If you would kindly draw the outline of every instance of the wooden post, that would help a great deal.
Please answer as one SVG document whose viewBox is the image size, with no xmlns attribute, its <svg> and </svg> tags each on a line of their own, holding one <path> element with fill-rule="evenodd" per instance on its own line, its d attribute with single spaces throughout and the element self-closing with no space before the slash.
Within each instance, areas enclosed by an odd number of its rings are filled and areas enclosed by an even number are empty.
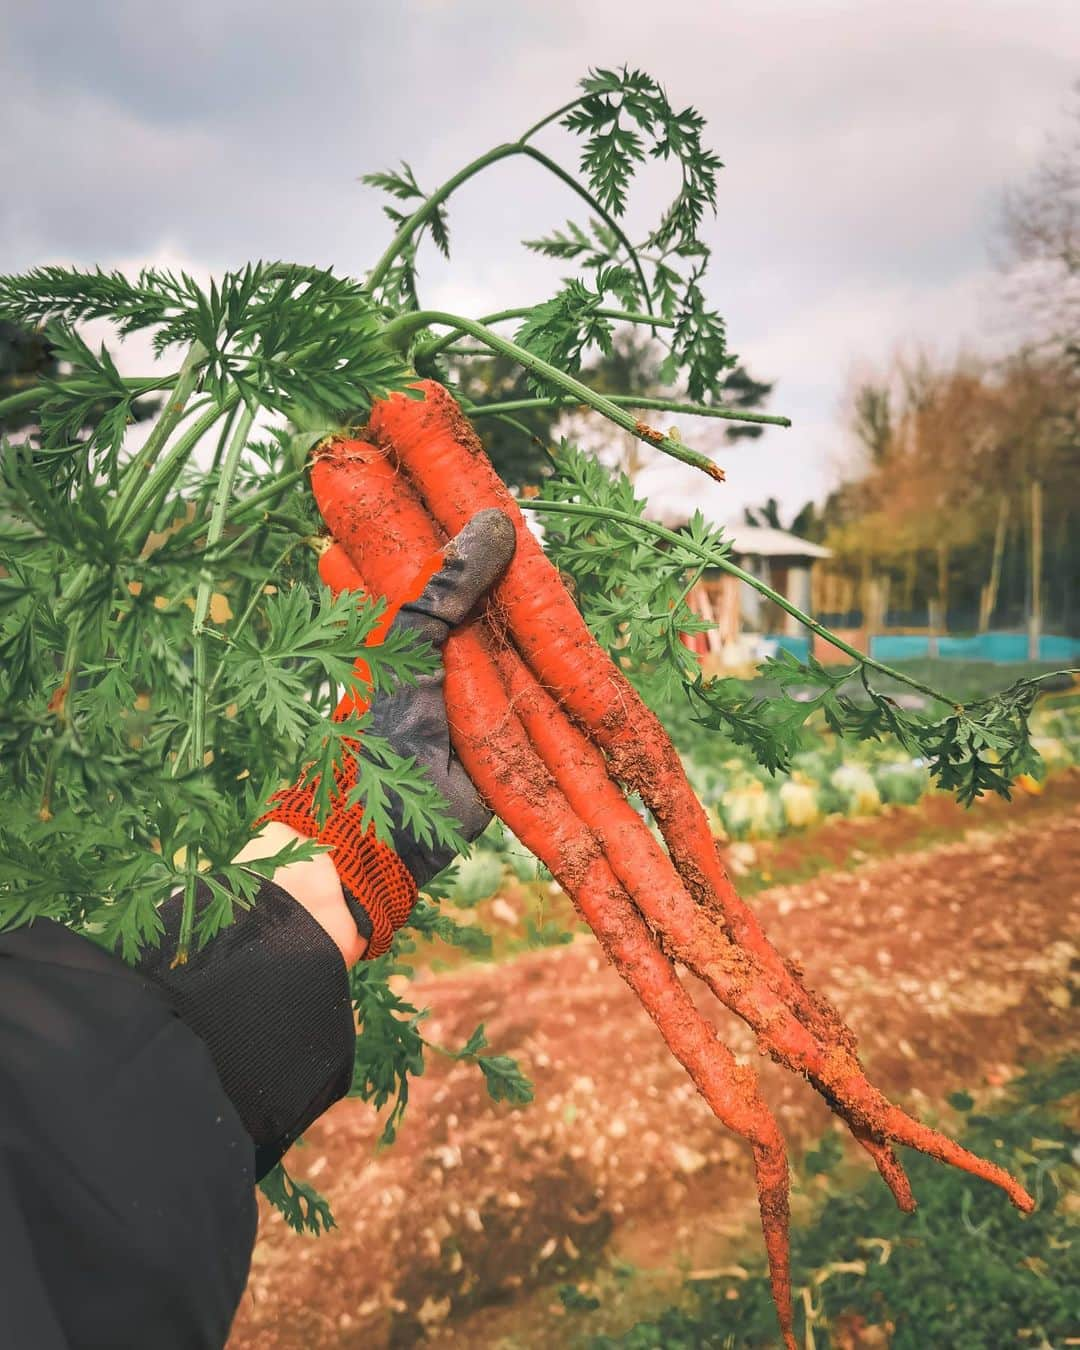
<svg viewBox="0 0 1080 1350">
<path fill-rule="evenodd" d="M 1031 487 L 1030 561 L 1029 566 L 1030 596 L 1028 634 L 1028 660 L 1038 661 L 1042 619 L 1042 594 L 1043 510 L 1041 482 L 1033 480 Z"/>
<path fill-rule="evenodd" d="M 982 590 L 980 601 L 979 632 L 983 633 L 989 629 L 997 603 L 1009 510 L 1007 494 L 1001 493 L 994 539 L 990 575 L 988 580 Z"/>
<path fill-rule="evenodd" d="M 870 554 L 864 551 L 861 556 L 859 586 L 859 605 L 862 627 L 866 628 L 870 622 L 869 611 L 873 603 L 871 592 L 873 583 L 872 570 L 872 560 Z"/>
<path fill-rule="evenodd" d="M 948 616 L 948 574 L 949 552 L 948 542 L 943 540 L 938 544 L 937 551 L 938 576 L 937 581 L 937 613 L 931 612 L 931 625 L 935 632 L 935 636 L 941 636 L 947 632 Z M 936 656 L 938 644 L 932 640 L 932 654 Z"/>
<path fill-rule="evenodd" d="M 905 569 L 903 599 L 902 608 L 910 615 L 915 607 L 915 592 L 918 563 L 918 552 L 913 546 L 908 553 L 905 562 Z"/>
<path fill-rule="evenodd" d="M 869 635 L 879 632 L 884 628 L 888 599 L 888 576 L 875 576 L 867 581 L 864 594 L 864 623 Z"/>
<path fill-rule="evenodd" d="M 940 647 L 939 638 L 944 626 L 944 620 L 940 600 L 936 598 L 929 598 L 928 603 L 928 615 L 930 631 L 928 642 L 928 656 L 934 660 L 940 656 Z"/>
<path fill-rule="evenodd" d="M 714 653 L 722 650 L 724 636 L 720 631 L 718 625 L 718 618 L 713 605 L 708 583 L 701 581 L 693 592 L 697 601 L 701 617 L 713 626 L 704 635 L 708 651 Z"/>
</svg>

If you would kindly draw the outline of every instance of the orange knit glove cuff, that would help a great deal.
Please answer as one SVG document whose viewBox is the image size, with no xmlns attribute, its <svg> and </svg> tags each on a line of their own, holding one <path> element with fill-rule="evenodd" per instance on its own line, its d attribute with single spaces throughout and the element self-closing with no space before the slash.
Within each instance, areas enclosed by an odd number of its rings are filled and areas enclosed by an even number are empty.
<svg viewBox="0 0 1080 1350">
<path fill-rule="evenodd" d="M 257 826 L 274 819 L 288 825 L 302 834 L 332 848 L 332 858 L 340 880 L 369 916 L 373 928 L 364 959 L 374 959 L 388 951 L 395 931 L 405 924 L 416 902 L 418 890 L 416 882 L 394 850 L 376 838 L 373 827 L 363 828 L 363 805 L 345 806 L 355 778 L 355 766 L 350 758 L 348 769 L 337 774 L 337 789 L 332 797 L 333 809 L 321 830 L 313 814 L 315 784 L 300 782 L 271 796 L 271 809 L 256 822 Z"/>
<path fill-rule="evenodd" d="M 374 959 L 388 951 L 395 931 L 404 925 L 415 905 L 418 889 L 414 878 L 393 849 L 376 838 L 373 828 L 363 829 L 363 806 L 345 806 L 356 779 L 355 756 L 358 752 L 358 741 L 344 742 L 351 752 L 344 766 L 336 769 L 332 811 L 321 831 L 312 812 L 316 783 L 298 783 L 270 797 L 271 807 L 256 823 L 256 827 L 272 819 L 283 822 L 306 836 L 332 847 L 335 867 L 349 899 L 355 900 L 369 916 L 372 929 L 364 959 Z M 418 598 L 444 561 L 442 551 L 431 554 L 418 568 L 409 585 L 388 602 L 380 620 L 367 639 L 366 646 L 380 645 L 402 605 Z M 320 576 L 336 592 L 355 587 L 360 577 L 340 546 L 334 543 L 321 557 L 319 565 Z M 370 670 L 362 655 L 354 663 L 356 685 L 342 697 L 331 719 L 336 722 L 366 711 L 370 702 L 359 690 L 370 682 Z"/>
</svg>

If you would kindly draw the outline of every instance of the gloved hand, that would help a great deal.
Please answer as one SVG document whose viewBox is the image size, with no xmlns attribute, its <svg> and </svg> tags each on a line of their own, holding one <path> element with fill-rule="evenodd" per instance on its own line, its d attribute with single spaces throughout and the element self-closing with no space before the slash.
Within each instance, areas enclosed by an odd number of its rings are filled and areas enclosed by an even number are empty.
<svg viewBox="0 0 1080 1350">
<path fill-rule="evenodd" d="M 452 850 L 434 843 L 422 844 L 402 825 L 400 807 L 391 795 L 391 844 L 384 844 L 362 826 L 363 804 L 346 805 L 356 781 L 355 761 L 351 757 L 337 779 L 332 812 L 321 830 L 312 812 L 314 785 L 299 784 L 274 796 L 272 808 L 257 824 L 276 819 L 334 849 L 331 855 L 360 935 L 368 939 L 366 958 L 372 959 L 388 950 L 394 931 L 406 923 L 420 888 L 453 859 Z M 400 603 L 389 630 L 409 629 L 441 651 L 453 627 L 462 622 L 507 568 L 515 548 L 515 527 L 497 508 L 478 512 L 443 549 L 439 565 L 418 596 Z M 444 675 L 441 666 L 415 684 L 377 693 L 371 703 L 371 731 L 385 738 L 399 754 L 414 757 L 430 775 L 468 841 L 478 837 L 492 817 L 452 749 L 443 692 Z M 363 705 L 347 694 L 334 716 L 342 719 Z"/>
</svg>

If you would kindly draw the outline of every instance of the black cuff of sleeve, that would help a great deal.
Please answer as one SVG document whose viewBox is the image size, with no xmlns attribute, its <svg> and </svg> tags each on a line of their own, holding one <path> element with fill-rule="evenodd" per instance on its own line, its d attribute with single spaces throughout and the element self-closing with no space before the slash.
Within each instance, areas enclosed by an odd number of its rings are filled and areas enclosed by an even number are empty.
<svg viewBox="0 0 1080 1350">
<path fill-rule="evenodd" d="M 144 952 L 137 967 L 166 990 L 179 1016 L 207 1045 L 223 1087 L 256 1145 L 256 1179 L 270 1171 L 302 1131 L 348 1091 L 353 1073 L 355 1026 L 346 967 L 338 947 L 307 910 L 276 884 L 264 879 L 250 909 L 235 908 L 235 921 L 181 966 L 171 967 L 177 945 L 182 907 L 182 893 L 169 898 L 159 910 L 165 928 L 160 947 Z M 209 887 L 200 880 L 196 895 L 197 914 L 212 899 Z"/>
<path fill-rule="evenodd" d="M 373 923 L 367 908 L 360 902 L 349 888 L 342 883 L 343 898 L 360 936 L 367 941 L 371 939 L 373 932 Z"/>
</svg>

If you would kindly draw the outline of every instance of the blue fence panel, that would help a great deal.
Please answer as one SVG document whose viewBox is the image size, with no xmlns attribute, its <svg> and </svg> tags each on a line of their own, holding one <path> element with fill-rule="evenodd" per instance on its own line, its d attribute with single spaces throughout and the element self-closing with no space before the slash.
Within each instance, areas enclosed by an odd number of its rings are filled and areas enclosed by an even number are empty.
<svg viewBox="0 0 1080 1350">
<path fill-rule="evenodd" d="M 1028 635 L 1022 632 L 991 632 L 981 636 L 980 640 L 982 654 L 978 659 L 1001 663 L 1025 662 L 1028 658 Z"/>
<path fill-rule="evenodd" d="M 938 656 L 942 659 L 977 661 L 1010 660 L 1022 660 L 1024 656 L 1012 657 L 996 657 L 990 654 L 990 646 L 987 639 L 994 635 L 985 634 L 971 637 L 956 637 L 942 636 L 938 638 Z M 1015 635 L 999 635 L 1010 639 Z"/>
<path fill-rule="evenodd" d="M 1058 635 L 1042 635 L 1039 641 L 1039 660 L 1044 662 L 1063 663 L 1070 663 L 1080 661 L 1080 638 L 1075 638 Z"/>
<path fill-rule="evenodd" d="M 810 653 L 810 641 L 804 637 L 782 634 L 780 635 L 766 635 L 762 641 L 762 650 L 765 655 L 770 655 L 779 650 L 785 650 L 791 652 L 799 661 L 804 663 L 808 660 Z"/>
<path fill-rule="evenodd" d="M 1023 632 L 993 632 L 963 637 L 943 635 L 935 639 L 917 635 L 889 634 L 870 635 L 869 644 L 870 655 L 879 661 L 892 662 L 926 658 L 935 653 L 940 659 L 990 662 L 1000 664 L 1020 663 L 1028 661 L 1028 635 Z M 1039 640 L 1038 661 L 1050 663 L 1067 663 L 1080 661 L 1080 638 L 1057 635 L 1043 635 Z"/>
<path fill-rule="evenodd" d="M 891 662 L 925 658 L 929 653 L 929 640 L 925 636 L 894 634 L 871 635 L 869 640 L 870 656 L 878 661 Z"/>
</svg>

